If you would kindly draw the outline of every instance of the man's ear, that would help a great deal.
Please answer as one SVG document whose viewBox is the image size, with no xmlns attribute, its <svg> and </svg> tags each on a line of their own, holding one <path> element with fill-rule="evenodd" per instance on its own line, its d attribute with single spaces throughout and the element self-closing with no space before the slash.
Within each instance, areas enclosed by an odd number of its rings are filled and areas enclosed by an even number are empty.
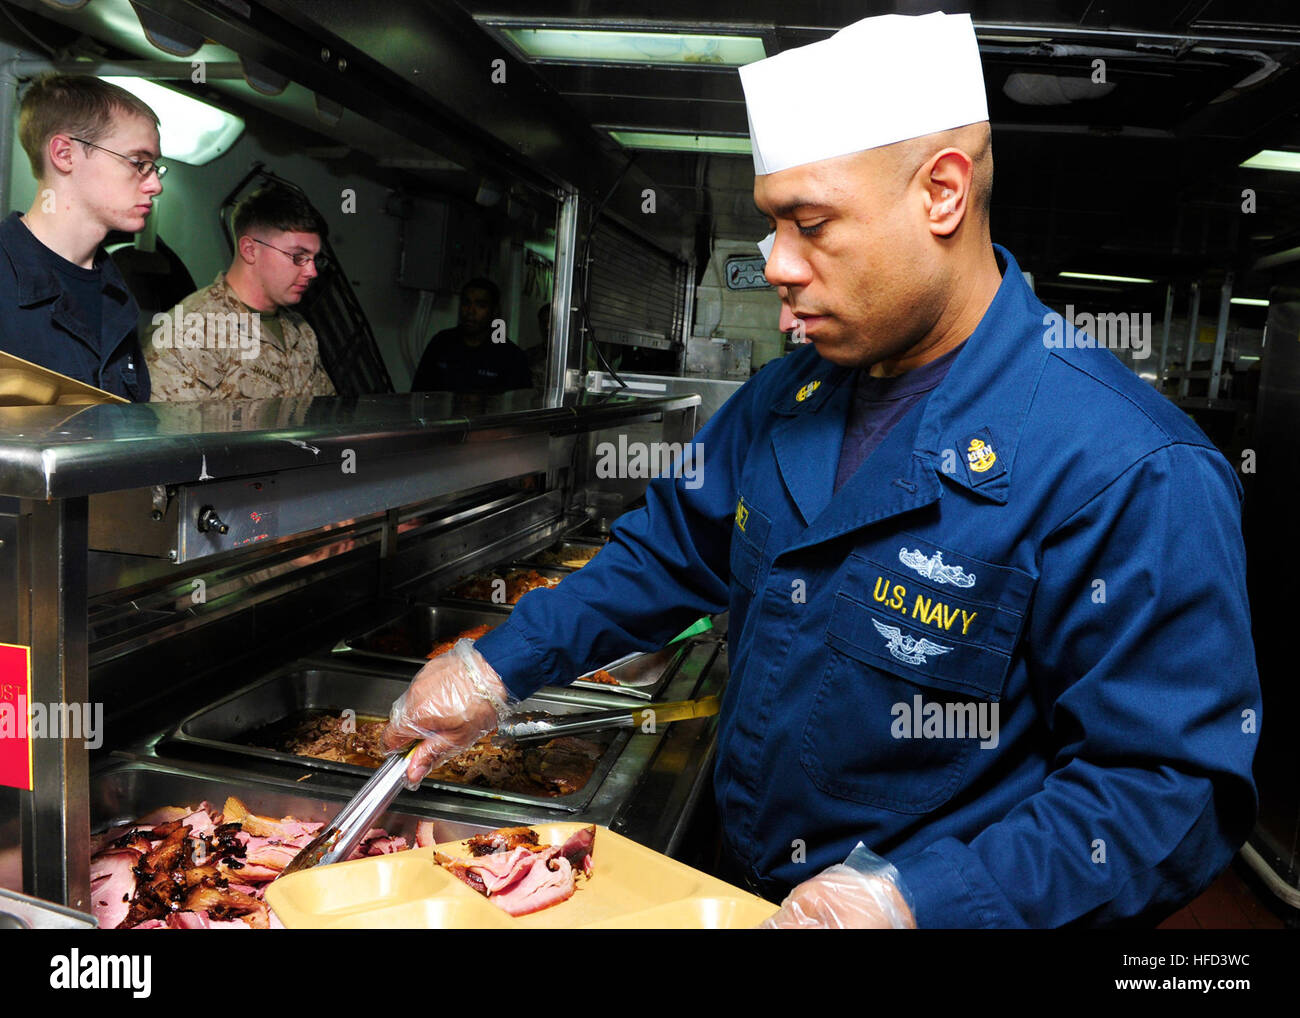
<svg viewBox="0 0 1300 1018">
<path fill-rule="evenodd" d="M 939 238 L 952 235 L 963 220 L 969 206 L 973 176 L 973 162 L 968 154 L 960 149 L 948 148 L 936 154 L 931 161 L 926 186 L 926 210 L 931 233 Z"/>
<path fill-rule="evenodd" d="M 254 239 L 248 234 L 238 238 L 236 248 L 238 257 L 246 264 L 250 265 L 254 264 L 256 258 L 258 245 Z"/>
<path fill-rule="evenodd" d="M 74 163 L 74 148 L 75 142 L 67 134 L 55 133 L 47 142 L 45 152 L 45 159 L 46 167 L 50 172 L 65 175 L 71 173 Z"/>
</svg>

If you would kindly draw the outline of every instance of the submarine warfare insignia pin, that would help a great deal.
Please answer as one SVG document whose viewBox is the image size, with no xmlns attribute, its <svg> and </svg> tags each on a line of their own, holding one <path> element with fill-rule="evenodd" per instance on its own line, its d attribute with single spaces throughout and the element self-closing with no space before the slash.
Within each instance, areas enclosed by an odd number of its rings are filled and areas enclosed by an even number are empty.
<svg viewBox="0 0 1300 1018">
<path fill-rule="evenodd" d="M 795 398 L 796 402 L 805 402 L 821 385 L 821 380 L 814 380 L 801 387 L 796 394 Z"/>
<path fill-rule="evenodd" d="M 958 587 L 967 588 L 973 586 L 976 580 L 975 575 L 964 571 L 960 566 L 945 564 L 942 559 L 942 553 L 937 551 L 928 559 L 919 548 L 911 551 L 901 546 L 898 556 L 900 562 L 917 572 L 923 577 L 939 584 L 952 584 Z"/>
<path fill-rule="evenodd" d="M 918 640 L 911 636 L 903 634 L 900 628 L 885 625 L 873 618 L 873 625 L 887 640 L 887 648 L 893 657 L 908 664 L 918 665 L 927 663 L 929 656 L 949 653 L 953 648 L 940 645 L 925 638 Z"/>
</svg>

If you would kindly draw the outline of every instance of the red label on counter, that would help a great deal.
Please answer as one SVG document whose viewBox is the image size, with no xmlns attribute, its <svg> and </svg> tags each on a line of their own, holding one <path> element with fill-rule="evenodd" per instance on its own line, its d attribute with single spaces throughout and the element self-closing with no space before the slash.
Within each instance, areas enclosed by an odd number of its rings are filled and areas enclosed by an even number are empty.
<svg viewBox="0 0 1300 1018">
<path fill-rule="evenodd" d="M 32 760 L 30 733 L 30 647 L 0 644 L 0 785 L 29 790 L 33 789 Z"/>
</svg>

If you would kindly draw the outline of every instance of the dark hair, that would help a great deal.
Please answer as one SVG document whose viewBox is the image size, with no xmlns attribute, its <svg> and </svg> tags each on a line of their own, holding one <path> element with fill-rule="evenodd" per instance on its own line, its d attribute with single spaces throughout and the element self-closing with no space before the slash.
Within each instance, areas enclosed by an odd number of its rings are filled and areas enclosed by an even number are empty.
<svg viewBox="0 0 1300 1018">
<path fill-rule="evenodd" d="M 500 291 L 497 285 L 491 280 L 485 277 L 475 277 L 464 283 L 460 291 L 460 296 L 463 300 L 470 290 L 478 290 L 486 292 L 489 296 L 494 310 L 500 310 Z"/>
<path fill-rule="evenodd" d="M 324 240 L 328 232 L 326 224 L 308 200 L 299 191 L 277 184 L 268 184 L 242 199 L 235 208 L 233 219 L 234 236 L 236 240 L 253 230 L 261 228 L 290 232 L 316 233 Z"/>
<path fill-rule="evenodd" d="M 88 74 L 45 74 L 36 78 L 27 89 L 22 100 L 19 121 L 19 140 L 28 157 L 34 175 L 39 181 L 44 173 L 45 149 L 50 137 L 61 132 L 93 143 L 112 132 L 114 114 L 138 115 L 157 125 L 160 119 L 148 105 L 127 90 Z"/>
</svg>

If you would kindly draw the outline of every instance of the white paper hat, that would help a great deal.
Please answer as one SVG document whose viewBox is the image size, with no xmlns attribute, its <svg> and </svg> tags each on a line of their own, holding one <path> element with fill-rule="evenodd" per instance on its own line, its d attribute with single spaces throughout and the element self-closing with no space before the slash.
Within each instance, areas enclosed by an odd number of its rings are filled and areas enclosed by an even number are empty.
<svg viewBox="0 0 1300 1018">
<path fill-rule="evenodd" d="M 987 105 L 978 44 L 969 15 L 930 14 L 922 16 L 886 15 L 859 20 L 826 39 L 739 68 L 745 94 L 756 175 L 760 175 L 988 120 Z"/>
</svg>

